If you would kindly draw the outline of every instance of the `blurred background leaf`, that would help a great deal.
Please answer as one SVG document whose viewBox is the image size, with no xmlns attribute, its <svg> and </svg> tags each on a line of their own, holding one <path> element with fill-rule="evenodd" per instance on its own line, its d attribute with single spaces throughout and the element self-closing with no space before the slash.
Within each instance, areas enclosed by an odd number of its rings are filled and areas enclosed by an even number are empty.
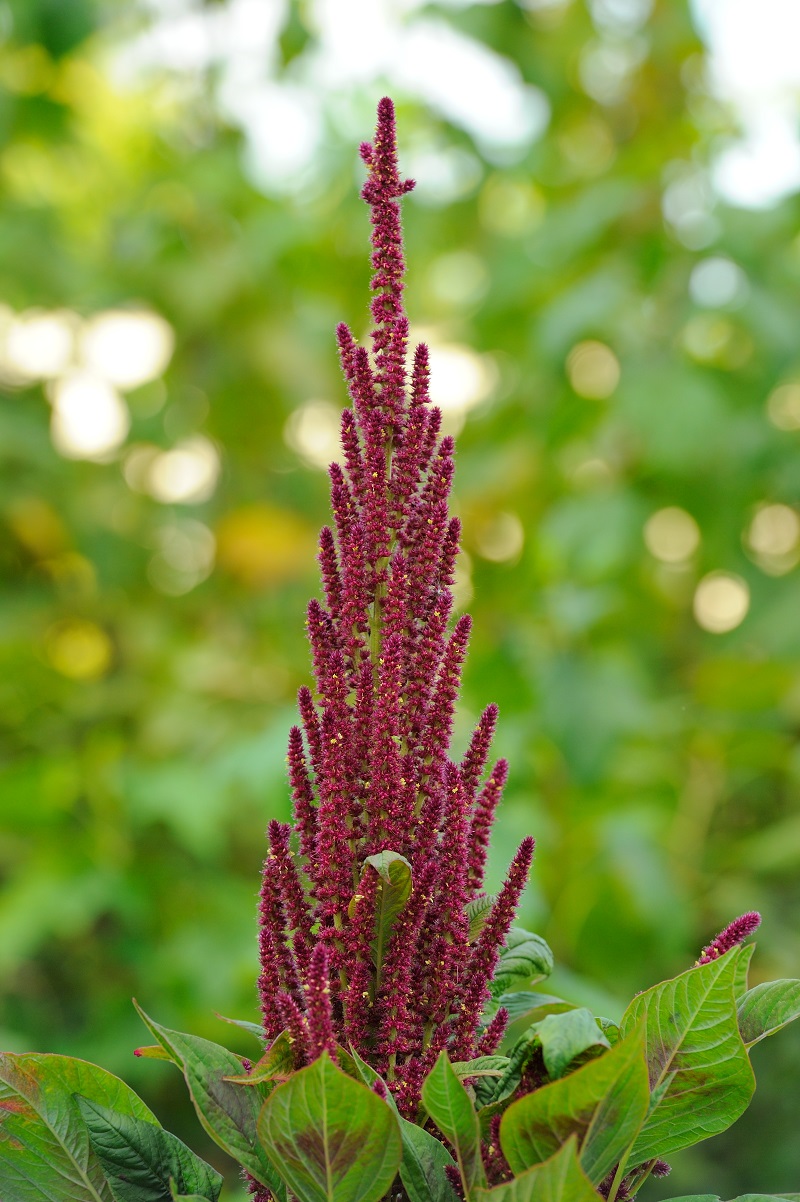
<svg viewBox="0 0 800 1202">
<path fill-rule="evenodd" d="M 255 901 L 266 820 L 289 814 L 283 755 L 297 687 L 309 677 L 302 612 L 316 584 L 315 535 L 328 510 L 324 466 L 336 452 L 336 416 L 344 400 L 332 335 L 338 319 L 367 327 L 368 229 L 356 144 L 371 133 L 376 99 L 387 90 L 398 100 L 403 168 L 419 182 L 405 206 L 411 320 L 433 347 L 433 391 L 460 443 L 455 503 L 466 524 L 458 597 L 477 622 L 458 721 L 459 744 L 488 700 L 502 706 L 497 752 L 512 759 L 511 781 L 491 857 L 495 884 L 523 833 L 537 835 L 537 864 L 522 919 L 554 944 L 564 993 L 617 1015 L 629 994 L 686 967 L 712 934 L 743 909 L 764 912 L 754 979 L 800 975 L 800 752 L 800 540 L 797 147 L 778 120 L 789 88 L 772 100 L 767 151 L 750 145 L 763 114 L 754 83 L 783 78 L 791 37 L 764 42 L 780 4 L 750 20 L 750 109 L 738 104 L 718 60 L 725 48 L 713 4 L 636 0 L 395 0 L 127 0 L 8 0 L 0 5 L 0 415 L 2 800 L 0 930 L 5 1046 L 80 1054 L 126 1076 L 173 1129 L 226 1170 L 200 1138 L 178 1077 L 129 1055 L 144 1038 L 128 1000 L 134 993 L 168 1024 L 226 1040 L 213 1012 L 255 1017 Z M 796 1127 L 800 1037 L 789 1031 L 755 1050 L 760 1092 L 731 1135 L 676 1158 L 672 1178 L 647 1196 L 796 1189 L 800 1174 Z"/>
</svg>

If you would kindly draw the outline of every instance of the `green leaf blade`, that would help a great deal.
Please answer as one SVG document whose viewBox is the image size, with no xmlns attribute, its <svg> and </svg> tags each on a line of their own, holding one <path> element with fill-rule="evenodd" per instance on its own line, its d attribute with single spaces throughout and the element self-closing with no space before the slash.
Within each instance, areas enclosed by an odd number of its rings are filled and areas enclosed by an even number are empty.
<svg viewBox="0 0 800 1202">
<path fill-rule="evenodd" d="M 90 1139 L 74 1094 L 82 1094 L 121 1113 L 158 1125 L 158 1120 L 136 1094 L 118 1078 L 89 1063 L 64 1056 L 40 1054 L 5 1054 L 0 1054 L 0 1196 L 4 1202 L 42 1202 L 42 1198 L 58 1198 L 60 1202 L 113 1202 L 113 1195 Z"/>
<path fill-rule="evenodd" d="M 780 1030 L 800 1016 L 800 980 L 780 979 L 760 984 L 747 991 L 740 1000 L 738 1008 L 738 1022 L 742 1039 L 748 1048 Z"/>
<path fill-rule="evenodd" d="M 509 1165 L 516 1174 L 546 1160 L 571 1139 L 576 1138 L 583 1172 L 596 1186 L 604 1179 L 635 1139 L 647 1114 L 649 1099 L 648 1076 L 644 1053 L 643 1032 L 636 1031 L 604 1054 L 565 1077 L 524 1096 L 509 1106 L 500 1124 L 500 1143 Z"/>
<path fill-rule="evenodd" d="M 560 1078 L 571 1063 L 584 1053 L 595 1047 L 609 1048 L 610 1044 L 588 1008 L 577 1008 L 564 1013 L 547 1015 L 539 1024 L 537 1028 L 546 1069 L 551 1079 Z"/>
<path fill-rule="evenodd" d="M 635 998 L 623 1017 L 621 1028 L 623 1035 L 643 1022 L 651 1091 L 650 1111 L 630 1156 L 632 1165 L 668 1155 L 727 1129 L 747 1108 L 755 1083 L 748 1056 L 739 1032 L 734 988 L 737 980 L 738 948 L 707 964 L 695 967 L 673 979 L 656 986 Z"/>
<path fill-rule="evenodd" d="M 274 1192 L 281 1202 L 285 1202 L 285 1187 L 258 1140 L 257 1129 L 258 1115 L 270 1088 L 269 1084 L 243 1085 L 225 1079 L 242 1075 L 242 1062 L 240 1057 L 213 1042 L 165 1028 L 150 1018 L 137 1006 L 137 1010 L 148 1028 L 182 1071 L 200 1122 L 211 1138 L 260 1182 Z"/>
<path fill-rule="evenodd" d="M 324 1053 L 316 1062 L 292 1075 L 289 1081 L 277 1087 L 263 1106 L 258 1121 L 258 1137 L 287 1188 L 302 1202 L 377 1202 L 389 1189 L 399 1169 L 402 1153 L 399 1120 L 388 1105 L 363 1084 L 347 1076 Z"/>
<path fill-rule="evenodd" d="M 182 1192 L 196 1194 L 210 1202 L 217 1202 L 223 1178 L 175 1136 L 152 1123 L 125 1115 L 78 1095 L 77 1100 L 92 1143 L 116 1202 L 169 1202 L 171 1179 Z"/>
<path fill-rule="evenodd" d="M 570 1139 L 554 1156 L 516 1176 L 511 1182 L 489 1189 L 477 1189 L 474 1194 L 474 1202 L 597 1202 L 598 1195 L 582 1169 L 576 1153 L 575 1139 Z"/>
<path fill-rule="evenodd" d="M 467 1193 L 479 1187 L 484 1186 L 486 1182 L 480 1147 L 480 1128 L 477 1115 L 468 1094 L 459 1080 L 444 1050 L 423 1084 L 422 1101 L 429 1114 L 456 1152 L 460 1170 Z"/>
<path fill-rule="evenodd" d="M 532 984 L 549 976 L 552 971 L 554 962 L 553 954 L 547 943 L 540 936 L 515 926 L 510 931 L 491 984 L 492 997 L 496 1000 L 503 994 L 524 985 Z"/>
</svg>

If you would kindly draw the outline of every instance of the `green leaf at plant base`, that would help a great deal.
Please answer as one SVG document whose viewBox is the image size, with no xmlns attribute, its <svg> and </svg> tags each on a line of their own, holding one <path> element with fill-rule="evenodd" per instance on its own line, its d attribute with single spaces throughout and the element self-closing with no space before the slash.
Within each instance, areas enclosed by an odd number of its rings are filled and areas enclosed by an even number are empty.
<svg viewBox="0 0 800 1202">
<path fill-rule="evenodd" d="M 651 1092 L 650 1111 L 629 1158 L 633 1166 L 689 1146 L 728 1128 L 746 1108 L 754 1090 L 754 1079 L 748 1056 L 739 1032 L 734 991 L 740 949 L 735 949 L 708 964 L 696 966 L 672 980 L 659 984 L 635 998 L 623 1017 L 621 1028 L 623 1036 L 643 1022 Z"/>
<path fill-rule="evenodd" d="M 203 1161 L 179 1139 L 156 1124 L 120 1113 L 84 1097 L 76 1096 L 92 1144 L 117 1202 L 169 1202 L 171 1179 L 182 1192 L 198 1195 L 208 1202 L 216 1202 L 222 1185 L 222 1176 Z"/>
<path fill-rule="evenodd" d="M 509 1058 L 505 1056 L 491 1055 L 479 1057 L 470 1061 L 453 1062 L 452 1067 L 459 1080 L 465 1080 L 474 1077 L 485 1077 L 500 1078 L 508 1066 Z"/>
<path fill-rule="evenodd" d="M 94 1150 L 74 1094 L 81 1094 L 124 1115 L 158 1125 L 156 1117 L 125 1083 L 106 1071 L 84 1061 L 58 1055 L 34 1054 L 0 1054 L 0 1198 L 5 1202 L 39 1202 L 43 1199 L 67 1199 L 71 1202 L 113 1202 L 113 1194 Z"/>
<path fill-rule="evenodd" d="M 269 1083 L 247 1086 L 227 1081 L 226 1077 L 242 1075 L 242 1059 L 219 1045 L 198 1037 L 169 1030 L 154 1021 L 134 1002 L 145 1024 L 182 1071 L 200 1122 L 212 1139 L 283 1202 L 286 1198 L 285 1188 L 259 1141 L 257 1133 L 258 1114 L 270 1088 Z"/>
<path fill-rule="evenodd" d="M 800 1017 L 800 980 L 790 979 L 779 979 L 760 984 L 747 991 L 739 1001 L 738 1012 L 739 1029 L 744 1043 L 748 1047 L 773 1034 Z"/>
<path fill-rule="evenodd" d="M 539 936 L 516 926 L 510 931 L 491 984 L 492 997 L 496 999 L 518 986 L 533 983 L 550 975 L 553 968 L 553 954 L 546 942 Z"/>
<path fill-rule="evenodd" d="M 391 1108 L 367 1086 L 346 1076 L 324 1052 L 313 1064 L 295 1073 L 287 1082 L 278 1086 L 263 1106 L 258 1122 L 259 1138 L 288 1189 L 302 1202 L 376 1202 L 388 1191 L 399 1169 L 402 1154 L 399 1121 Z"/>
<path fill-rule="evenodd" d="M 518 1173 L 544 1161 L 571 1138 L 576 1137 L 583 1171 L 595 1185 L 600 1183 L 619 1161 L 638 1134 L 648 1110 L 649 1093 L 643 1031 L 637 1030 L 611 1049 L 574 1072 L 519 1099 L 507 1108 L 500 1126 L 500 1144 L 513 1172 Z"/>
<path fill-rule="evenodd" d="M 456 1075 L 446 1053 L 442 1051 L 422 1086 L 422 1102 L 432 1119 L 455 1150 L 464 1186 L 468 1196 L 475 1188 L 486 1184 L 480 1145 L 481 1139 L 479 1122 L 472 1101 Z"/>
<path fill-rule="evenodd" d="M 591 1048 L 599 1047 L 608 1049 L 611 1045 L 588 1008 L 578 1008 L 565 1013 L 549 1015 L 537 1024 L 545 1066 L 551 1079 L 558 1079 L 573 1061 Z"/>
<path fill-rule="evenodd" d="M 474 1202 L 597 1202 L 598 1195 L 583 1171 L 576 1153 L 576 1143 L 573 1137 L 548 1160 L 525 1171 L 508 1183 L 489 1189 L 476 1189 L 473 1196 Z"/>
<path fill-rule="evenodd" d="M 800 1193 L 785 1193 L 780 1195 L 755 1193 L 749 1193 L 732 1200 L 732 1202 L 800 1202 Z M 719 1195 L 687 1195 L 677 1198 L 669 1199 L 668 1202 L 721 1202 Z"/>
<path fill-rule="evenodd" d="M 443 1143 L 424 1129 L 400 1116 L 393 1095 L 387 1091 L 385 1101 L 398 1116 L 403 1147 L 403 1157 L 399 1171 L 401 1180 L 411 1202 L 457 1202 L 456 1194 L 450 1185 L 444 1172 L 445 1165 L 456 1165 Z M 370 1086 L 383 1078 L 352 1049 L 352 1057 L 364 1083 Z"/>
<path fill-rule="evenodd" d="M 288 1031 L 284 1031 L 275 1039 L 257 1063 L 253 1065 L 250 1073 L 227 1077 L 226 1080 L 239 1084 L 253 1085 L 278 1079 L 284 1079 L 291 1074 L 294 1068 L 294 1050 L 292 1041 Z"/>
</svg>

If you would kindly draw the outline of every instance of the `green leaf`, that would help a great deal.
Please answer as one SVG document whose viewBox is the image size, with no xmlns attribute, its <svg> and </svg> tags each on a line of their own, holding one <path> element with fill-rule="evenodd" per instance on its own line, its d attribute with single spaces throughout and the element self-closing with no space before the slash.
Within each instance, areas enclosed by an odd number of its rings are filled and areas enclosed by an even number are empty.
<svg viewBox="0 0 800 1202">
<path fill-rule="evenodd" d="M 475 1187 L 484 1186 L 486 1182 L 480 1147 L 481 1139 L 479 1122 L 472 1101 L 456 1075 L 446 1053 L 442 1051 L 422 1086 L 422 1102 L 432 1119 L 455 1150 L 463 1183 L 468 1196 Z"/>
<path fill-rule="evenodd" d="M 760 984 L 747 991 L 739 1002 L 738 1013 L 739 1029 L 745 1045 L 749 1047 L 780 1030 L 800 1016 L 800 980 L 788 979 L 779 979 Z"/>
<path fill-rule="evenodd" d="M 459 1080 L 463 1080 L 474 1077 L 487 1077 L 498 1078 L 502 1076 L 509 1064 L 509 1058 L 505 1056 L 490 1055 L 481 1057 L 465 1062 L 453 1062 L 452 1068 Z"/>
<path fill-rule="evenodd" d="M 474 1202 L 597 1202 L 598 1195 L 583 1171 L 577 1157 L 575 1140 L 571 1139 L 550 1159 L 527 1170 L 514 1178 L 511 1182 L 489 1189 L 477 1189 L 474 1194 Z"/>
<path fill-rule="evenodd" d="M 578 1008 L 574 1004 L 556 996 L 532 991 L 517 991 L 505 993 L 499 997 L 498 1004 L 508 1010 L 510 1022 L 515 1022 L 519 1019 L 526 1018 L 532 1023 L 540 1020 L 551 1013 L 561 1013 Z"/>
<path fill-rule="evenodd" d="M 509 933 L 506 945 L 501 954 L 491 985 L 492 997 L 496 999 L 515 987 L 524 984 L 531 984 L 550 975 L 553 968 L 553 954 L 546 942 L 539 936 L 523 929 L 514 927 Z"/>
<path fill-rule="evenodd" d="M 752 942 L 741 947 L 734 979 L 734 994 L 737 999 L 741 999 L 747 991 L 748 987 L 748 979 L 749 967 L 756 945 Z"/>
<path fill-rule="evenodd" d="M 403 1157 L 400 1169 L 400 1177 L 403 1185 L 412 1202 L 456 1202 L 457 1197 L 444 1172 L 446 1166 L 456 1166 L 453 1158 L 440 1140 L 414 1123 L 401 1118 L 401 1134 L 403 1142 Z"/>
<path fill-rule="evenodd" d="M 482 1099 L 485 1106 L 505 1101 L 514 1093 L 528 1062 L 541 1043 L 538 1028 L 538 1024 L 534 1024 L 519 1037 L 509 1052 L 507 1067 L 490 1093 L 486 1093 Z"/>
<path fill-rule="evenodd" d="M 405 906 L 410 896 L 412 885 L 411 866 L 408 860 L 397 852 L 386 850 L 365 858 L 365 863 L 377 872 L 380 880 L 376 902 L 375 923 L 375 935 L 371 945 L 372 960 L 377 969 L 380 970 L 394 921 Z"/>
<path fill-rule="evenodd" d="M 588 1178 L 596 1185 L 611 1171 L 637 1136 L 648 1110 L 649 1092 L 642 1031 L 636 1031 L 609 1051 L 565 1077 L 527 1095 L 512 1103 L 505 1112 L 500 1127 L 500 1144 L 511 1168 L 517 1173 L 543 1161 L 574 1136 L 580 1149 L 580 1162 Z"/>
<path fill-rule="evenodd" d="M 135 1049 L 134 1055 L 138 1057 L 173 1062 L 172 1056 L 159 1044 L 155 1045 L 146 1045 Z"/>
<path fill-rule="evenodd" d="M 126 1084 L 105 1070 L 83 1061 L 57 1055 L 0 1053 L 0 1197 L 5 1202 L 40 1202 L 44 1199 L 67 1199 L 71 1202 L 113 1202 L 113 1196 L 74 1096 L 79 1093 L 120 1113 L 158 1125 L 156 1117 Z"/>
<path fill-rule="evenodd" d="M 800 1202 L 800 1193 L 792 1193 L 777 1195 L 769 1195 L 758 1193 L 749 1193 L 732 1200 L 732 1202 Z M 668 1202 L 722 1202 L 718 1195 L 688 1195 L 677 1198 L 669 1199 Z"/>
<path fill-rule="evenodd" d="M 443 1143 L 424 1129 L 400 1116 L 391 1092 L 387 1092 L 385 1101 L 398 1115 L 403 1146 L 403 1157 L 399 1171 L 402 1182 L 412 1202 L 456 1202 L 456 1195 L 444 1173 L 444 1167 L 455 1163 Z M 365 1083 L 371 1086 L 375 1081 L 382 1080 L 377 1072 L 352 1049 L 353 1059 Z"/>
<path fill-rule="evenodd" d="M 474 943 L 485 926 L 490 914 L 495 899 L 493 895 L 484 894 L 469 901 L 466 905 L 464 910 L 468 924 L 468 942 Z"/>
<path fill-rule="evenodd" d="M 740 949 L 734 949 L 711 963 L 694 967 L 672 980 L 659 984 L 635 998 L 623 1017 L 621 1028 L 623 1036 L 640 1023 L 645 1023 L 645 1043 L 651 1091 L 650 1111 L 631 1154 L 632 1165 L 688 1147 L 729 1127 L 746 1108 L 754 1090 L 754 1078 L 747 1053 L 739 1033 L 734 990 Z"/>
<path fill-rule="evenodd" d="M 116 1202 L 169 1202 L 171 1179 L 182 1192 L 198 1195 L 208 1202 L 217 1202 L 223 1180 L 220 1174 L 203 1161 L 177 1137 L 150 1122 L 120 1113 L 78 1095 L 77 1100 L 95 1152 L 102 1166 Z"/>
<path fill-rule="evenodd" d="M 288 1031 L 283 1031 L 273 1042 L 258 1062 L 253 1065 L 250 1073 L 226 1077 L 225 1080 L 238 1084 L 253 1085 L 278 1079 L 284 1079 L 294 1071 L 294 1052 L 293 1043 Z"/>
<path fill-rule="evenodd" d="M 257 1123 L 259 1112 L 269 1090 L 269 1084 L 246 1086 L 227 1081 L 225 1077 L 242 1075 L 242 1059 L 219 1045 L 201 1038 L 170 1030 L 156 1023 L 134 1002 L 145 1024 L 183 1072 L 196 1111 L 201 1124 L 214 1141 L 284 1202 L 286 1198 L 285 1188 L 258 1140 Z"/>
<path fill-rule="evenodd" d="M 346 1076 L 325 1053 L 311 1065 L 295 1073 L 287 1082 L 277 1087 L 263 1106 L 258 1122 L 258 1136 L 288 1189 L 302 1202 L 376 1202 L 390 1189 L 401 1162 L 401 1138 L 397 1117 L 389 1106 L 365 1085 Z"/>
<path fill-rule="evenodd" d="M 227 1017 L 215 1012 L 215 1016 L 221 1021 L 239 1028 L 251 1034 L 263 1045 L 267 1039 L 265 1032 L 262 1026 L 252 1021 Z"/>
<path fill-rule="evenodd" d="M 586 1008 L 578 1008 L 565 1013 L 548 1015 L 537 1026 L 546 1068 L 551 1079 L 558 1079 L 573 1061 L 589 1049 L 595 1047 L 609 1048 L 610 1044 L 591 1012 Z"/>
</svg>

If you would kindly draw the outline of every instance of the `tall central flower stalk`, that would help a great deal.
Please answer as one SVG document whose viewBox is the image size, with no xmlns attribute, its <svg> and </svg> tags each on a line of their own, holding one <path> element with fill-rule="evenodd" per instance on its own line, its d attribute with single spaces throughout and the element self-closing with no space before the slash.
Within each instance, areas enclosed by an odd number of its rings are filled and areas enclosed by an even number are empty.
<svg viewBox="0 0 800 1202">
<path fill-rule="evenodd" d="M 342 323 L 337 330 L 340 358 L 352 406 L 341 415 L 342 466 L 330 465 L 333 526 L 320 531 L 319 557 L 325 602 L 310 601 L 307 620 L 316 688 L 299 690 L 300 725 L 290 731 L 288 759 L 294 814 L 293 826 L 271 821 L 260 903 L 260 999 L 266 1036 L 271 1040 L 288 1029 L 298 1068 L 337 1044 L 350 1045 L 385 1078 L 403 1113 L 412 1117 L 418 1106 L 422 1080 L 444 1047 L 454 1061 L 492 1052 L 502 1039 L 507 1016 L 501 1009 L 487 1026 L 481 1025 L 491 978 L 531 867 L 533 839 L 522 842 L 499 894 L 492 902 L 483 893 L 488 838 L 509 769 L 501 759 L 485 774 L 498 708 L 484 710 L 460 764 L 449 758 L 453 718 L 471 626 L 466 614 L 451 625 L 454 572 L 461 526 L 447 511 L 454 468 L 452 437 L 440 437 L 441 412 L 429 403 L 429 353 L 424 343 L 416 347 L 410 372 L 407 367 L 408 321 L 403 307 L 404 266 L 399 199 L 415 185 L 398 175 L 394 108 L 389 98 L 379 102 L 375 140 L 360 147 L 369 175 L 361 195 L 372 211 L 371 352 Z"/>
</svg>

